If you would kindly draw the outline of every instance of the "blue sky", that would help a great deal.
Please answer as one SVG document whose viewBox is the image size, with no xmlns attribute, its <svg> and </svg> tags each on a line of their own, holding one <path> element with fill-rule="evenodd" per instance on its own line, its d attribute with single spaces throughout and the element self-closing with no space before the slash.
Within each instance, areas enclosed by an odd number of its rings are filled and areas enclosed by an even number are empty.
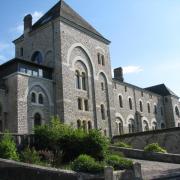
<svg viewBox="0 0 180 180">
<path fill-rule="evenodd" d="M 124 69 L 126 81 L 142 87 L 146 87 L 160 83 L 164 83 L 177 94 L 180 95 L 180 12 L 180 0 L 115 0 L 111 1 L 97 0 L 65 0 L 70 5 L 102 34 L 112 42 L 110 46 L 112 68 L 122 66 Z M 32 13 L 35 20 L 36 20 L 58 1 L 56 0 L 33 0 L 29 1 L 23 0 L 14 1 L 10 0 L 1 0 L 0 13 L 1 30 L 0 31 L 0 64 L 13 57 L 14 57 L 14 47 L 11 41 L 20 35 L 22 30 L 22 23 L 24 15 L 28 13 Z"/>
</svg>

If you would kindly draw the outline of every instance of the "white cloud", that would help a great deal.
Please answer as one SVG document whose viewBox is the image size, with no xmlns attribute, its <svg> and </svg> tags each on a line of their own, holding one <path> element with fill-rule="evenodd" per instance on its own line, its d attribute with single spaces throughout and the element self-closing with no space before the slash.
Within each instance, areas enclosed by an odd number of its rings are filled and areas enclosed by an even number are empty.
<svg viewBox="0 0 180 180">
<path fill-rule="evenodd" d="M 123 67 L 123 73 L 126 74 L 138 73 L 143 71 L 143 69 L 139 66 L 127 66 Z"/>
<path fill-rule="evenodd" d="M 23 29 L 24 27 L 22 23 L 19 23 L 16 27 L 11 29 L 11 32 L 18 34 L 22 34 L 23 33 Z M 34 11 L 35 12 L 31 13 L 33 19 L 33 23 L 35 23 L 41 16 L 42 18 L 43 12 L 35 11 Z M 25 16 L 28 14 L 23 15 Z"/>
<path fill-rule="evenodd" d="M 36 11 L 32 13 L 33 21 L 34 24 L 39 18 L 43 16 L 43 12 L 40 12 Z"/>
</svg>

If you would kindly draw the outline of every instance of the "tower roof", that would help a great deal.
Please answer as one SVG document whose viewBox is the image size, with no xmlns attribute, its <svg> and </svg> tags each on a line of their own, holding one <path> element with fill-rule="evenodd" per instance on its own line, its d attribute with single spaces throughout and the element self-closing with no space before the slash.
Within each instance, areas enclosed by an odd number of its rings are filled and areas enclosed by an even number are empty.
<svg viewBox="0 0 180 180">
<path fill-rule="evenodd" d="M 150 87 L 144 89 L 158 94 L 164 96 L 172 95 L 173 96 L 178 97 L 176 94 L 167 87 L 166 86 L 165 84 L 161 84 L 157 85 Z"/>
<path fill-rule="evenodd" d="M 55 18 L 60 18 L 61 21 L 67 24 L 84 32 L 91 36 L 108 44 L 111 42 L 105 38 L 93 27 L 83 18 L 68 5 L 64 0 L 61 0 L 56 4 L 46 13 L 32 26 L 32 31 L 33 31 L 41 27 L 51 21 L 57 19 Z M 19 37 L 22 38 L 23 36 Z"/>
</svg>

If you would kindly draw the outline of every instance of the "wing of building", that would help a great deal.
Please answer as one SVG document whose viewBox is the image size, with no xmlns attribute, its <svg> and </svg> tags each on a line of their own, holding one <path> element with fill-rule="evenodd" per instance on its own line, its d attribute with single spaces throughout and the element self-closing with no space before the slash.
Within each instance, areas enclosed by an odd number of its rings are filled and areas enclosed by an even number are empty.
<svg viewBox="0 0 180 180">
<path fill-rule="evenodd" d="M 13 41 L 15 45 L 15 58 L 5 63 L 0 66 L 0 131 L 8 129 L 12 132 L 21 134 L 28 133 L 32 133 L 34 126 L 50 122 L 50 117 L 58 115 L 62 122 L 69 124 L 77 128 L 82 127 L 87 131 L 93 128 L 100 129 L 104 135 L 111 136 L 126 133 L 145 131 L 155 129 L 174 127 L 180 125 L 180 116 L 179 112 L 180 106 L 178 97 L 164 85 L 159 85 L 144 89 L 128 83 L 124 82 L 122 68 L 118 68 L 114 70 L 114 78 L 112 78 L 109 48 L 110 41 L 103 36 L 76 12 L 63 1 L 60 1 L 33 25 L 32 23 L 32 15 L 27 15 L 24 19 L 24 34 L 17 39 Z"/>
</svg>

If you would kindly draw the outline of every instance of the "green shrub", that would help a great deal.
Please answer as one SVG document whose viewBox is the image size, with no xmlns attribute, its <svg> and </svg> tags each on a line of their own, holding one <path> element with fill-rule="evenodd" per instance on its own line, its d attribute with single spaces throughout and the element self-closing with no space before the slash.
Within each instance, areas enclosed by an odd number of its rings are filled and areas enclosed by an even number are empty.
<svg viewBox="0 0 180 180">
<path fill-rule="evenodd" d="M 117 155 L 111 155 L 107 156 L 105 161 L 106 161 L 107 164 L 111 166 L 116 170 L 118 170 L 131 169 L 133 165 L 133 162 L 130 160 L 124 158 Z"/>
<path fill-rule="evenodd" d="M 114 144 L 116 146 L 126 148 L 132 148 L 132 146 L 123 142 L 118 142 Z"/>
<path fill-rule="evenodd" d="M 34 148 L 30 149 L 28 146 L 21 154 L 21 161 L 26 163 L 35 164 L 41 164 L 41 161 L 39 155 L 35 149 Z"/>
<path fill-rule="evenodd" d="M 53 151 L 55 160 L 56 158 L 57 160 L 60 153 L 62 156 L 62 162 L 64 163 L 69 162 L 73 160 L 79 156 L 81 154 L 87 154 L 91 156 L 97 160 L 103 160 L 108 150 L 109 141 L 104 136 L 103 137 L 99 131 L 95 130 L 90 131 L 89 133 L 85 132 L 81 129 L 76 129 L 76 130 L 71 127 L 67 125 L 62 124 L 59 119 L 55 118 L 48 124 L 35 128 L 35 142 L 36 149 L 41 150 L 49 149 L 47 150 Z"/>
<path fill-rule="evenodd" d="M 144 151 L 147 152 L 152 152 L 163 153 L 167 153 L 167 152 L 164 148 L 160 147 L 158 143 L 154 143 L 150 144 L 144 147 Z"/>
<path fill-rule="evenodd" d="M 57 143 L 59 139 L 63 136 L 65 136 L 71 134 L 73 130 L 71 127 L 64 124 L 60 122 L 60 120 L 56 117 L 52 118 L 52 119 L 49 124 L 44 124 L 46 125 L 39 126 L 34 129 L 35 137 L 35 145 L 37 149 L 42 150 L 46 149 L 51 150 L 55 152 L 59 149 L 58 148 Z"/>
<path fill-rule="evenodd" d="M 0 158 L 8 159 L 18 161 L 19 159 L 19 157 L 17 151 L 16 145 L 12 137 L 9 133 L 5 133 L 2 138 L 0 142 Z"/>
<path fill-rule="evenodd" d="M 85 137 L 83 140 L 83 144 L 82 145 L 84 148 L 84 153 L 89 155 L 93 157 L 94 158 L 99 161 L 104 160 L 104 159 L 106 156 L 108 152 L 109 144 L 109 142 L 107 138 L 101 134 L 101 132 L 97 130 L 91 130 Z"/>
<path fill-rule="evenodd" d="M 79 172 L 92 173 L 98 173 L 103 172 L 104 168 L 104 165 L 101 163 L 95 161 L 95 159 L 90 156 L 86 155 L 81 155 L 76 159 L 75 159 L 71 166 L 71 168 L 75 171 Z"/>
</svg>

